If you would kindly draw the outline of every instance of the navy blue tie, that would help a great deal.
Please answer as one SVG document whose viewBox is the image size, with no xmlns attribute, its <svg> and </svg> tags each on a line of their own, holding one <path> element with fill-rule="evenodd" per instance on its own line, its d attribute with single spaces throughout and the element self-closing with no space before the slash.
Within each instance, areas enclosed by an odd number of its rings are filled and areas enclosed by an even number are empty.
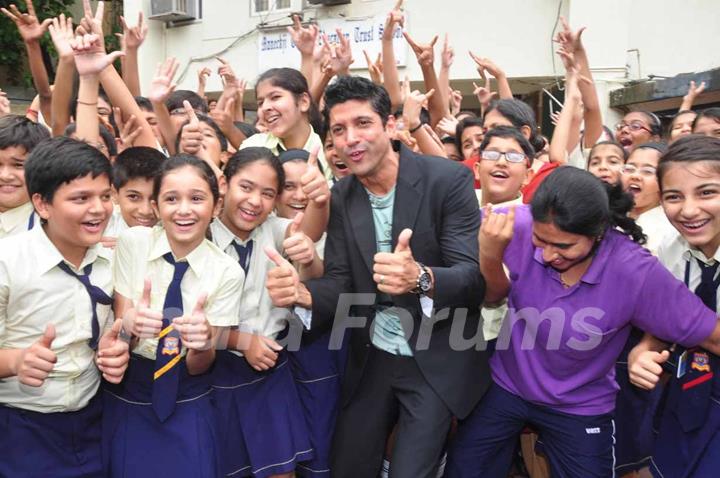
<svg viewBox="0 0 720 478">
<path fill-rule="evenodd" d="M 239 259 L 237 260 L 244 271 L 246 276 L 247 276 L 253 249 L 253 240 L 249 240 L 245 246 L 243 246 L 234 241 L 230 244 L 235 248 Z"/>
<path fill-rule="evenodd" d="M 173 413 L 178 394 L 179 376 L 179 369 L 178 365 L 182 357 L 181 350 L 181 343 L 179 333 L 171 325 L 174 318 L 182 316 L 183 310 L 181 287 L 181 281 L 189 266 L 188 262 L 176 262 L 170 252 L 162 256 L 166 261 L 174 266 L 174 273 L 170 284 L 167 290 L 163 308 L 163 315 L 162 330 L 159 336 L 156 352 L 155 367 L 152 395 L 152 406 L 159 420 L 163 422 Z"/>
<path fill-rule="evenodd" d="M 83 270 L 84 274 L 77 274 L 63 261 L 57 265 L 61 270 L 74 277 L 82 283 L 89 295 L 91 301 L 92 317 L 92 336 L 88 343 L 92 350 L 96 350 L 98 345 L 100 333 L 100 326 L 97 314 L 97 304 L 108 305 L 112 305 L 112 298 L 105 293 L 100 287 L 95 286 L 90 283 L 90 275 L 92 271 L 92 264 L 88 264 Z"/>
<path fill-rule="evenodd" d="M 720 278 L 716 279 L 715 277 L 720 263 L 716 262 L 712 265 L 708 265 L 697 259 L 697 262 L 701 272 L 701 282 L 695 290 L 695 294 L 700 298 L 707 307 L 714 311 L 717 311 L 717 289 L 720 284 Z"/>
</svg>

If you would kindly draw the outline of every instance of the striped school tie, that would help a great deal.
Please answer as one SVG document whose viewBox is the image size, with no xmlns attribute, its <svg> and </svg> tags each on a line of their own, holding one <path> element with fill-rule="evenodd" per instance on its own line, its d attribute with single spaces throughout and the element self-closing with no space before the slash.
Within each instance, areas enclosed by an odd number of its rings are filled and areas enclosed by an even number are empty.
<svg viewBox="0 0 720 478">
<path fill-rule="evenodd" d="M 108 305 L 112 305 L 112 298 L 109 296 L 99 287 L 92 285 L 90 281 L 90 275 L 92 271 L 92 264 L 88 264 L 83 270 L 83 274 L 77 274 L 62 260 L 58 265 L 59 268 L 69 275 L 76 278 L 85 288 L 89 295 L 91 301 L 92 319 L 91 328 L 92 326 L 92 336 L 88 343 L 91 349 L 96 350 L 98 345 L 100 333 L 100 327 L 97 312 L 97 304 Z"/>
<path fill-rule="evenodd" d="M 231 244 L 235 249 L 238 256 L 238 261 L 240 265 L 244 271 L 246 276 L 247 276 L 253 249 L 253 240 L 249 240 L 245 246 L 241 245 L 234 240 Z"/>
<path fill-rule="evenodd" d="M 162 257 L 174 267 L 173 277 L 167 291 L 163 307 L 163 314 L 162 329 L 159 335 L 156 353 L 154 378 L 152 394 L 152 406 L 159 420 L 163 422 L 173 413 L 177 399 L 179 380 L 179 370 L 178 365 L 182 357 L 181 350 L 181 342 L 179 334 L 171 325 L 173 319 L 183 315 L 183 307 L 181 289 L 181 281 L 189 266 L 188 262 L 176 262 L 170 252 Z"/>
<path fill-rule="evenodd" d="M 682 393 L 677 408 L 677 416 L 684 431 L 688 432 L 698 429 L 703 426 L 706 422 L 712 394 L 714 375 L 718 373 L 717 366 L 720 365 L 717 357 L 702 348 L 696 347 L 687 350 L 686 364 L 687 370 L 679 380 Z M 720 283 L 720 278 L 715 277 L 720 263 L 716 262 L 711 265 L 706 264 L 699 260 L 697 262 L 701 272 L 701 282 L 695 290 L 696 294 L 708 308 L 717 312 L 717 290 Z"/>
</svg>

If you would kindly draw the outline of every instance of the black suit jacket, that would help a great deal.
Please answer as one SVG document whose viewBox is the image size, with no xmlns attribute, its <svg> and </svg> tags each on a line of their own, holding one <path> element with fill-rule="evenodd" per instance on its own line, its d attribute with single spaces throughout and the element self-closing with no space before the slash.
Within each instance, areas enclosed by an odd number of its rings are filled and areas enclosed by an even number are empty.
<svg viewBox="0 0 720 478">
<path fill-rule="evenodd" d="M 433 320 L 423 316 L 418 296 L 412 293 L 392 297 L 378 292 L 372 277 L 373 257 L 377 250 L 372 210 L 366 190 L 354 176 L 343 179 L 332 188 L 331 210 L 325 249 L 325 273 L 323 277 L 306 283 L 312 296 L 312 333 L 352 323 L 347 317 L 368 317 L 365 326 L 350 328 L 349 357 L 343 384 L 342 401 L 348 403 L 361 381 L 371 342 L 370 327 L 375 305 L 356 305 L 348 315 L 346 306 L 337 307 L 342 295 L 348 293 L 375 293 L 374 304 L 391 302 L 412 314 L 413 331 L 409 342 L 420 370 L 427 381 L 455 415 L 462 418 L 469 414 L 489 385 L 490 377 L 486 352 L 475 350 L 474 343 L 468 350 L 453 350 L 450 345 L 451 331 L 456 338 L 461 331 L 467 340 L 481 333 L 480 308 L 484 295 L 484 281 L 479 271 L 477 238 L 480 216 L 471 173 L 466 167 L 445 159 L 418 155 L 402 147 L 393 209 L 392 242 L 394 251 L 399 233 L 407 227 L 413 230 L 410 246 L 415 260 L 431 267 L 435 278 L 433 298 L 435 311 L 448 309 L 448 318 L 435 322 L 429 344 L 423 351 L 417 348 L 417 339 L 422 327 L 426 333 Z"/>
</svg>

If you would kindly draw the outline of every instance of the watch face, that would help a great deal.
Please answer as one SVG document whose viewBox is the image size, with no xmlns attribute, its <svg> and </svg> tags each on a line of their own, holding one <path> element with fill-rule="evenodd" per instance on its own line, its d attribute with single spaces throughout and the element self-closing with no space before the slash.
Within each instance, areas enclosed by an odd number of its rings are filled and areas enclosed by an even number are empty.
<svg viewBox="0 0 720 478">
<path fill-rule="evenodd" d="M 419 282 L 419 286 L 422 291 L 425 292 L 429 291 L 431 286 L 431 281 L 430 274 L 426 272 L 423 272 L 418 281 Z"/>
</svg>

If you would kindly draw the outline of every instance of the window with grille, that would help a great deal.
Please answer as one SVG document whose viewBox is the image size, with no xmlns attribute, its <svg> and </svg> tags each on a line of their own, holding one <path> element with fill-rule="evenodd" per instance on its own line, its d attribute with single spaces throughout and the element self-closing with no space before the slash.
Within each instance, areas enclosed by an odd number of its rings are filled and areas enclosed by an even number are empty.
<svg viewBox="0 0 720 478">
<path fill-rule="evenodd" d="M 253 0 L 254 13 L 266 13 L 281 10 L 286 10 L 291 8 L 291 0 Z"/>
</svg>

